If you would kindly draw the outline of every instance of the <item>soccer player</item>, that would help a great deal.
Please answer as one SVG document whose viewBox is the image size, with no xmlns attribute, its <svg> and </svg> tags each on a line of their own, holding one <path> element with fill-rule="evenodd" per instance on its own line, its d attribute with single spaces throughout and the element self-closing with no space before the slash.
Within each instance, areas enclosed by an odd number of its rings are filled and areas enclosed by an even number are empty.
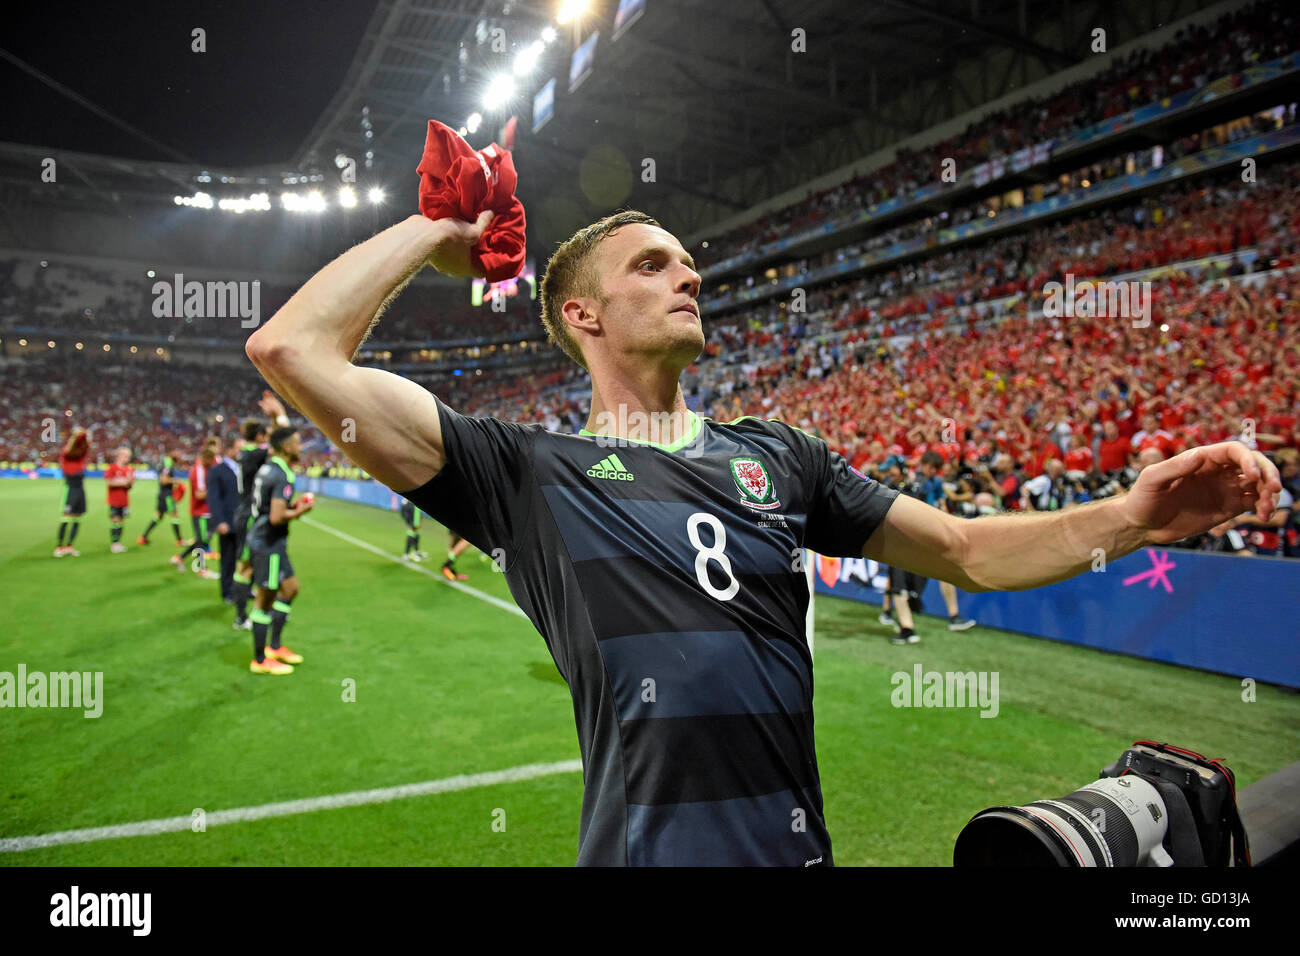
<svg viewBox="0 0 1300 956">
<path fill-rule="evenodd" d="M 254 609 L 249 616 L 253 625 L 255 655 L 249 666 L 252 673 L 281 676 L 292 673 L 293 665 L 302 663 L 303 657 L 282 644 L 282 634 L 294 599 L 299 593 L 298 582 L 287 552 L 289 522 L 312 509 L 312 500 L 305 496 L 291 505 L 295 481 L 291 465 L 298 460 L 301 445 L 298 433 L 289 425 L 270 432 L 271 459 L 258 470 L 254 483 L 252 505 L 253 522 L 250 540 L 255 582 L 258 588 Z"/>
<path fill-rule="evenodd" d="M 61 517 L 54 557 L 79 556 L 80 552 L 73 547 L 81 519 L 85 512 L 84 471 L 89 448 L 88 431 L 83 428 L 76 428 L 61 451 L 59 460 L 65 486 L 61 509 Z"/>
<path fill-rule="evenodd" d="M 137 540 L 138 545 L 145 546 L 149 544 L 149 536 L 153 529 L 166 518 L 170 521 L 176 545 L 181 546 L 183 541 L 176 499 L 174 492 L 176 484 L 184 475 L 182 454 L 179 449 L 174 449 L 171 454 L 164 457 L 157 471 L 159 484 L 154 517 L 144 532 Z"/>
<path fill-rule="evenodd" d="M 678 379 L 706 345 L 697 306 L 701 279 L 677 238 L 644 213 L 626 210 L 587 226 L 555 249 L 541 283 L 542 318 L 552 339 L 591 374 L 590 418 L 578 436 L 547 431 L 542 426 L 460 415 L 412 380 L 352 362 L 384 307 L 425 263 L 453 277 L 471 275 L 471 251 L 491 220 L 487 212 L 474 223 L 411 216 L 343 254 L 310 279 L 246 344 L 246 353 L 271 385 L 338 444 L 348 428 L 350 459 L 489 554 L 499 547 L 510 591 L 544 639 L 572 694 L 585 779 L 577 862 L 612 865 L 707 864 L 829 865 L 834 858 L 825 823 L 813 736 L 813 673 L 804 627 L 809 595 L 799 547 L 832 557 L 862 557 L 951 582 L 968 592 L 1043 586 L 1089 570 L 1097 546 L 1113 560 L 1144 545 L 1179 540 L 1254 506 L 1266 520 L 1281 485 L 1271 463 L 1237 443 L 1201 447 L 1146 469 L 1126 496 L 1045 514 L 959 519 L 855 474 L 824 442 L 784 423 L 747 417 L 722 425 L 689 411 Z"/>
<path fill-rule="evenodd" d="M 455 560 L 470 547 L 470 542 L 453 531 L 449 535 L 449 549 L 447 553 L 447 559 L 441 567 L 441 573 L 449 580 L 468 580 L 468 575 L 458 572 L 455 566 Z"/>
<path fill-rule="evenodd" d="M 888 566 L 888 587 L 882 606 L 881 622 L 893 627 L 896 632 L 890 643 L 897 645 L 920 643 L 920 637 L 915 632 L 913 612 L 922 610 L 922 595 L 928 581 L 926 577 L 900 567 Z M 891 462 L 882 485 L 886 488 L 921 501 L 927 500 L 922 482 L 905 478 L 903 463 Z M 890 616 L 891 610 L 897 617 L 897 623 Z"/>
<path fill-rule="evenodd" d="M 239 478 L 240 502 L 235 513 L 236 552 L 238 556 L 233 582 L 233 595 L 236 612 L 233 628 L 251 630 L 253 625 L 247 614 L 247 603 L 252 600 L 252 562 L 248 539 L 252 523 L 251 506 L 254 480 L 257 473 L 267 460 L 269 427 L 263 422 L 251 419 L 244 423 L 242 430 L 244 442 L 238 456 L 237 474 Z M 276 426 L 287 427 L 290 421 L 280 400 L 268 390 L 264 391 L 258 403 L 263 412 L 271 416 Z"/>
<path fill-rule="evenodd" d="M 939 473 L 943 465 L 943 459 L 936 451 L 927 451 L 921 457 L 920 466 L 921 478 L 920 482 L 921 500 L 947 513 L 951 513 L 947 503 L 947 493 Z M 976 621 L 960 616 L 956 589 L 950 582 L 939 580 L 939 589 L 948 614 L 948 628 L 952 631 L 962 631 L 973 627 Z M 916 599 L 919 606 L 921 600 L 919 590 Z M 919 587 L 924 588 L 924 582 Z"/>
<path fill-rule="evenodd" d="M 134 482 L 134 469 L 130 468 L 131 452 L 127 447 L 119 447 L 116 452 L 115 461 L 106 468 L 105 477 L 107 488 L 107 502 L 110 512 L 110 521 L 111 553 L 124 553 L 127 547 L 121 543 L 123 521 L 129 514 L 129 492 Z"/>
<path fill-rule="evenodd" d="M 419 529 L 421 513 L 410 501 L 403 501 L 401 508 L 401 515 L 406 531 L 405 547 L 402 556 L 402 560 L 421 562 L 428 554 L 419 550 Z"/>
<path fill-rule="evenodd" d="M 205 579 L 219 579 L 219 574 L 207 568 L 206 563 L 209 553 L 210 541 L 208 493 L 208 472 L 216 463 L 219 446 L 219 439 L 210 437 L 206 439 L 189 473 L 190 511 L 195 538 L 192 542 L 183 543 L 179 554 L 171 559 L 181 573 L 185 571 L 184 557 L 191 554 L 199 554 L 199 567 L 195 570 L 199 577 Z"/>
</svg>

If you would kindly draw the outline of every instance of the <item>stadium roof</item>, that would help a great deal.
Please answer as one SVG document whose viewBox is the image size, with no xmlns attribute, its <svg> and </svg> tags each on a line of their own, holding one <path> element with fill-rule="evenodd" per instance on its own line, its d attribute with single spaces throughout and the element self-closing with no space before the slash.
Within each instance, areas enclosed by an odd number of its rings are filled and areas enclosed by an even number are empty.
<svg viewBox="0 0 1300 956">
<path fill-rule="evenodd" d="M 720 4 L 681 0 L 645 0 L 645 14 L 613 41 L 616 0 L 598 0 L 578 27 L 561 26 L 510 105 L 520 121 L 516 157 L 529 218 L 530 247 L 539 258 L 575 229 L 618 207 L 644 208 L 683 237 L 1090 56 L 1087 35 L 1093 24 L 1109 27 L 1113 45 L 1211 4 L 1200 0 L 1162 0 L 1139 12 L 1119 0 L 1080 1 L 1052 10 L 1021 0 L 741 0 Z M 232 176 L 231 191 L 261 180 L 277 188 L 286 172 L 313 173 L 336 185 L 338 153 L 358 159 L 358 183 L 379 182 L 414 208 L 417 164 L 430 117 L 458 128 L 478 109 L 486 84 L 554 22 L 559 3 L 504 0 L 351 0 L 346 4 L 279 3 L 218 6 L 186 2 L 86 8 L 73 30 L 55 30 L 55 8 L 23 4 L 0 53 L 8 104 L 0 127 L 0 203 L 7 210 L 56 197 L 111 207 L 156 194 L 159 202 L 195 188 L 199 173 Z M 599 30 L 592 74 L 570 93 L 569 61 L 576 40 Z M 534 134 L 532 96 L 550 76 L 557 78 L 554 118 Z M 68 162 L 56 191 L 41 183 L 32 165 L 51 152 Z M 497 138 L 507 113 L 491 115 L 467 139 L 478 148 Z M 191 28 L 207 30 L 207 53 L 190 52 Z M 793 52 L 793 30 L 806 29 L 806 52 Z M 641 181 L 647 158 L 655 161 L 655 182 Z"/>
</svg>

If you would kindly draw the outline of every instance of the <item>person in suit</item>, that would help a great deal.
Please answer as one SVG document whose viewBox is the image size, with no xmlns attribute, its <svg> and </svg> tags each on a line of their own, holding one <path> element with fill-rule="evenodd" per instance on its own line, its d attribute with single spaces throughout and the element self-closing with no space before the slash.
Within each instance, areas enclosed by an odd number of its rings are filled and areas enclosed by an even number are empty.
<svg viewBox="0 0 1300 956">
<path fill-rule="evenodd" d="M 222 600 L 230 605 L 234 603 L 234 575 L 237 556 L 235 525 L 235 510 L 240 501 L 236 459 L 242 445 L 242 439 L 237 434 L 228 438 L 226 454 L 221 456 L 210 471 L 208 496 L 212 522 L 218 537 L 220 556 L 220 583 Z"/>
</svg>

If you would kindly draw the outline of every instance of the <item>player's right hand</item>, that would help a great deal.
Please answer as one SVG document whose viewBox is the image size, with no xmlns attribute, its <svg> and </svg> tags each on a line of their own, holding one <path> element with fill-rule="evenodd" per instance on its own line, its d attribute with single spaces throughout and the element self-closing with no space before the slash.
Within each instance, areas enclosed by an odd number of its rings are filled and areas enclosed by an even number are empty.
<svg viewBox="0 0 1300 956">
<path fill-rule="evenodd" d="M 473 270 L 470 259 L 470 252 L 488 227 L 494 215 L 491 210 L 484 210 L 475 223 L 449 218 L 436 220 L 434 224 L 442 229 L 442 234 L 426 262 L 441 273 L 449 276 L 462 278 L 481 275 Z"/>
</svg>

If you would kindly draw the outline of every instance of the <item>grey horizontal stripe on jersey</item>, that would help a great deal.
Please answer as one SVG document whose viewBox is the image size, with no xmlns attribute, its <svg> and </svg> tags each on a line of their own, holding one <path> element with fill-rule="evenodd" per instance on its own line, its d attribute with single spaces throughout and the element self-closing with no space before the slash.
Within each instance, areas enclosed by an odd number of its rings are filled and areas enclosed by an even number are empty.
<svg viewBox="0 0 1300 956">
<path fill-rule="evenodd" d="M 612 685 L 620 720 L 774 713 L 795 713 L 811 710 L 810 677 L 806 663 L 792 646 L 753 637 L 734 631 L 697 631 L 628 635 L 599 641 L 599 649 Z"/>
<path fill-rule="evenodd" d="M 734 570 L 743 574 L 788 574 L 802 576 L 802 571 L 794 572 L 792 551 L 796 548 L 795 528 L 803 529 L 804 515 L 784 515 L 790 529 L 759 527 L 758 516 L 772 512 L 734 513 L 723 510 L 721 503 L 705 498 L 692 502 L 617 497 L 587 488 L 548 485 L 541 488 L 572 562 L 637 555 L 684 569 L 693 569 L 699 551 L 691 542 L 688 527 L 692 515 L 704 512 L 722 521 L 725 532 L 725 553 Z M 697 537 L 705 548 L 715 547 L 714 530 L 707 521 L 698 523 Z"/>
<path fill-rule="evenodd" d="M 820 814 L 809 796 L 789 790 L 758 796 L 715 801 L 651 806 L 628 805 L 628 864 L 635 866 L 803 866 L 814 861 L 829 862 L 829 840 L 820 821 Z"/>
</svg>

